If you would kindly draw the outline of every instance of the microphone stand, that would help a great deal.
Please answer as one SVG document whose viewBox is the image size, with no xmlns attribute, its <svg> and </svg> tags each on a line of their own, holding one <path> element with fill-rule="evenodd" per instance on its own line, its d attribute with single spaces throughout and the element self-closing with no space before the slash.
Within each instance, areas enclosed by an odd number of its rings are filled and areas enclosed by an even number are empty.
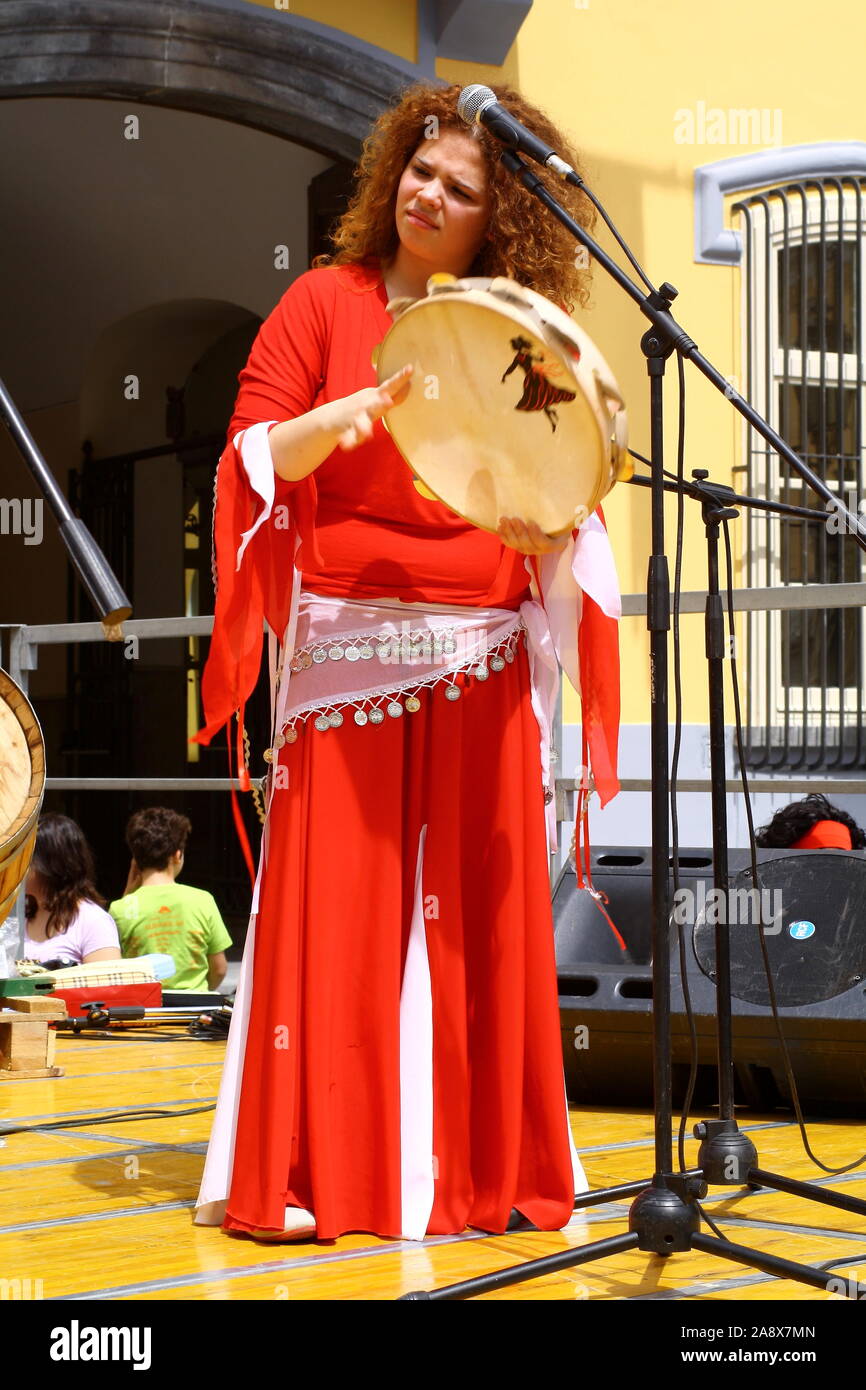
<svg viewBox="0 0 866 1390">
<path fill-rule="evenodd" d="M 53 474 L 38 448 L 4 383 L 0 379 L 0 415 L 19 451 L 54 515 L 69 558 L 102 622 L 107 639 L 111 627 L 120 630 L 118 625 L 130 617 L 132 606 L 102 551 L 82 520 L 74 515 Z M 23 878 L 18 887 L 17 912 L 20 925 L 20 947 L 23 955 L 26 930 L 25 901 Z"/>
<path fill-rule="evenodd" d="M 712 483 L 705 468 L 692 470 L 692 482 L 664 480 L 664 490 L 683 494 L 700 503 L 706 536 L 708 581 L 705 611 L 705 643 L 708 675 L 713 865 L 713 885 L 723 896 L 716 900 L 729 905 L 724 698 L 724 660 L 728 654 L 720 589 L 718 545 L 720 523 L 738 518 L 740 506 L 816 524 L 826 524 L 825 514 L 817 509 L 773 502 L 737 493 L 726 485 Z M 739 1130 L 734 1112 L 733 1010 L 731 985 L 730 912 L 723 911 L 715 921 L 715 980 L 717 991 L 718 1118 L 700 1122 L 693 1127 L 694 1138 L 702 1140 L 698 1157 L 699 1169 L 707 1182 L 718 1185 L 747 1185 L 771 1187 L 859 1214 L 866 1214 L 866 1201 L 843 1194 L 816 1190 L 807 1183 L 782 1177 L 757 1167 L 757 1152 L 750 1138 Z M 755 887 L 761 887 L 757 858 L 753 858 L 751 870 Z M 651 487 L 650 478 L 632 477 L 627 484 Z M 771 924 L 760 922 L 761 929 Z"/>
<path fill-rule="evenodd" d="M 399 1301 L 459 1300 L 636 1249 L 660 1256 L 696 1250 L 822 1289 L 838 1291 L 842 1281 L 827 1270 L 790 1261 L 702 1233 L 699 1200 L 708 1192 L 708 1180 L 766 1185 L 866 1215 L 866 1201 L 793 1183 L 755 1167 L 752 1142 L 739 1134 L 733 1112 L 730 1018 L 719 1029 L 723 1106 L 719 1120 L 709 1122 L 697 1169 L 674 1172 L 672 1145 L 671 983 L 670 942 L 668 699 L 667 635 L 670 627 L 670 587 L 664 535 L 664 492 L 663 383 L 666 359 L 675 351 L 691 361 L 749 423 L 846 522 L 847 530 L 866 551 L 866 536 L 840 500 L 703 355 L 669 311 L 678 291 L 667 282 L 646 294 L 575 221 L 513 150 L 504 150 L 500 159 L 573 235 L 637 305 L 652 325 L 640 339 L 650 381 L 651 427 L 651 546 L 647 583 L 647 626 L 650 633 L 653 1007 L 654 1171 L 651 1179 L 579 1195 L 574 1206 L 581 1210 L 637 1194 L 630 1208 L 627 1233 L 431 1291 L 405 1293 Z M 725 940 L 716 961 L 719 996 L 730 1010 L 730 955 Z M 720 776 L 714 764 L 714 831 L 721 831 L 726 846 L 723 761 Z M 724 717 L 714 678 L 713 718 L 723 760 Z M 718 591 L 718 556 L 710 547 L 711 580 L 715 574 L 714 618 L 722 616 Z M 721 661 L 708 632 L 710 671 L 721 680 Z M 866 1299 L 866 1285 L 847 1280 L 845 1297 Z M 720 871 L 722 861 L 714 857 L 714 874 Z M 728 1159 L 727 1177 L 718 1177 Z M 718 529 L 719 516 L 707 523 Z M 576 174 L 568 181 L 582 184 Z"/>
<path fill-rule="evenodd" d="M 105 628 L 116 625 L 131 617 L 132 606 L 98 545 L 82 520 L 73 514 L 66 499 L 6 388 L 0 379 L 0 415 L 57 521 L 60 534 L 72 563 Z"/>
</svg>

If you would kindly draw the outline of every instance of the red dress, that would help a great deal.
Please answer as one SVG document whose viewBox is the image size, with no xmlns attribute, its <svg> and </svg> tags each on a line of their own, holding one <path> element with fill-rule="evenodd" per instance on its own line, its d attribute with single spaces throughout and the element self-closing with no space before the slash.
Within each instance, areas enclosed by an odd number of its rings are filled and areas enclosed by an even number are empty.
<svg viewBox="0 0 866 1390">
<path fill-rule="evenodd" d="M 564 1090 L 539 743 L 525 646 L 518 643 L 515 660 L 488 681 L 459 676 L 462 698 L 452 701 L 433 685 L 414 714 L 370 728 L 351 722 L 320 736 L 309 724 L 279 753 L 285 779 L 271 800 L 247 956 L 244 1005 L 235 1021 L 200 1203 L 229 1230 L 282 1229 L 285 1207 L 306 1207 L 315 1214 L 318 1240 L 360 1230 L 388 1237 L 460 1232 L 468 1225 L 501 1232 L 514 1206 L 543 1230 L 563 1228 L 573 1211 L 576 1173 Z M 531 597 L 525 557 L 420 494 L 380 421 L 370 442 L 349 453 L 336 450 L 311 476 L 296 484 L 277 483 L 267 522 L 250 537 L 238 567 L 234 555 L 262 505 L 261 489 L 231 441 L 221 459 L 215 531 L 218 585 L 216 624 L 204 686 L 208 739 L 244 701 L 257 677 L 263 614 L 276 634 L 287 628 L 294 558 L 304 590 L 349 600 L 387 600 L 515 611 Z M 263 324 L 244 372 L 228 439 L 256 422 L 283 420 L 376 382 L 370 352 L 390 328 L 383 279 L 375 267 L 348 266 L 304 273 Z M 584 706 L 608 795 L 614 790 L 617 710 L 610 707 L 616 672 L 607 671 Z M 609 622 L 585 596 L 581 659 Z"/>
</svg>

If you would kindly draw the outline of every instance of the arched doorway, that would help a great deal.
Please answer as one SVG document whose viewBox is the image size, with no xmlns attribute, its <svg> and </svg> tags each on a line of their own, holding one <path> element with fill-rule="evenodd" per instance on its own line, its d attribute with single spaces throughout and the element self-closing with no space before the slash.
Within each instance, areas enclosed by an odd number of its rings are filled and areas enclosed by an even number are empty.
<svg viewBox="0 0 866 1390">
<path fill-rule="evenodd" d="M 214 611 L 210 567 L 213 477 L 242 368 L 261 319 L 236 304 L 211 300 L 176 300 L 119 319 L 102 333 L 86 366 L 81 395 L 81 423 L 87 442 L 81 464 L 69 472 L 69 495 L 134 602 L 137 617 L 197 616 Z M 225 774 L 225 748 L 202 749 L 188 740 L 200 723 L 199 680 L 206 639 L 178 638 L 153 641 L 75 644 L 67 649 L 64 713 L 60 745 L 49 743 L 49 765 L 68 777 L 118 776 L 188 778 Z M 188 859 L 190 879 L 206 884 L 236 928 L 245 918 L 245 875 L 220 795 L 179 791 L 159 790 L 148 799 L 188 813 L 196 830 Z M 120 828 L 142 800 L 140 793 L 78 790 L 62 793 L 62 803 L 52 804 L 84 825 L 97 855 L 104 892 L 119 892 L 127 863 Z M 129 426 L 114 386 L 132 362 L 138 362 L 145 384 L 134 429 Z M 262 712 L 259 699 L 251 704 L 258 746 Z M 72 619 L 87 619 L 74 586 Z"/>
<path fill-rule="evenodd" d="M 303 195 L 313 184 L 332 200 L 334 163 L 352 162 L 375 114 L 414 73 L 409 69 L 310 32 L 290 17 L 236 2 L 131 4 L 130 0 L 7 0 L 0 8 L 0 118 L 16 125 L 16 140 L 6 140 L 6 174 L 20 164 L 21 194 L 8 197 L 20 235 L 13 257 L 19 295 L 7 316 L 8 384 L 63 486 L 82 468 L 80 445 L 90 438 L 95 459 L 164 447 L 174 438 L 165 385 L 182 392 L 188 427 L 227 414 L 231 403 L 219 405 L 228 362 L 244 324 L 222 322 L 166 377 L 145 320 L 171 302 L 229 301 L 250 324 L 268 311 L 292 277 L 305 267 L 308 226 L 315 223 Z M 43 655 L 30 688 L 47 733 L 49 776 L 124 775 L 143 759 L 149 776 L 183 773 L 157 750 L 137 746 L 128 762 L 106 747 L 112 724 L 104 720 L 97 739 L 69 737 L 68 695 L 81 689 L 60 648 Z M 11 621 L 60 622 L 66 618 L 65 556 L 48 526 L 40 555 L 15 552 L 16 584 L 0 584 L 15 610 L 1 615 Z M 50 795 L 46 807 L 79 814 L 97 847 L 107 894 L 122 887 L 122 825 L 130 809 L 154 797 L 93 792 L 75 806 Z M 184 459 L 172 450 L 154 465 L 178 508 L 171 535 L 184 576 L 183 520 L 188 511 L 188 482 L 200 493 L 205 457 L 187 458 L 196 475 L 187 478 Z M 183 664 L 173 661 L 162 674 L 135 667 L 137 701 L 157 710 L 170 696 L 156 693 L 159 678 L 169 681 L 182 715 L 179 761 L 184 763 L 185 701 Z M 224 828 L 216 831 L 204 803 L 196 798 L 194 850 L 223 858 L 234 846 L 227 805 Z M 210 158 L 205 174 L 216 195 L 202 229 L 190 231 L 189 210 L 199 205 L 200 151 Z M 138 324 L 95 373 L 85 369 L 112 324 Z M 20 464 L 0 440 L 1 491 L 11 494 Z M 176 583 L 168 565 L 140 589 L 145 615 L 154 617 L 155 582 Z M 273 247 L 291 242 L 291 274 L 276 274 Z M 239 193 L 255 156 L 261 160 L 261 188 Z M 229 253 L 239 246 L 253 268 L 245 281 Z M 141 122 L 141 139 L 129 141 L 122 128 L 130 113 Z M 217 748 L 213 759 L 199 774 L 222 775 L 225 761 Z M 184 611 L 183 582 L 174 604 L 160 607 L 166 617 Z M 141 394 L 123 398 L 122 382 L 137 377 Z M 238 860 L 236 906 L 243 898 L 244 873 Z M 87 192 L 74 207 L 68 194 L 84 182 Z M 265 217 L 264 184 L 271 192 Z M 122 660 L 119 648 L 105 657 Z"/>
</svg>

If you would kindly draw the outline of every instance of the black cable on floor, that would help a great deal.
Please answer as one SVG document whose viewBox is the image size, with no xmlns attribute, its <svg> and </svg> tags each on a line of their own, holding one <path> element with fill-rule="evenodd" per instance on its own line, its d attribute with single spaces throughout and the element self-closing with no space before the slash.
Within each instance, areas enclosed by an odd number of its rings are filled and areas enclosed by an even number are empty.
<svg viewBox="0 0 866 1390">
<path fill-rule="evenodd" d="M 58 1129 L 88 1127 L 99 1124 L 186 1116 L 198 1113 L 204 1113 L 216 1108 L 216 1102 L 183 1110 L 172 1110 L 158 1109 L 117 1112 L 89 1117 L 81 1116 L 72 1119 L 49 1122 L 45 1124 L 10 1127 L 0 1126 L 0 1138 L 10 1135 L 31 1132 L 43 1132 Z"/>
</svg>

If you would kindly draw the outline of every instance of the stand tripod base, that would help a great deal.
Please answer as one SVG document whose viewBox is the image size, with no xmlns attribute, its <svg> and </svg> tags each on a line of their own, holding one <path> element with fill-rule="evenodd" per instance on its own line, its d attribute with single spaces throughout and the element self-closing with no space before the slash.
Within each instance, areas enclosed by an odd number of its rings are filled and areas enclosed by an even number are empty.
<svg viewBox="0 0 866 1390">
<path fill-rule="evenodd" d="M 782 1279 L 790 1279 L 850 1300 L 866 1300 L 866 1285 L 833 1274 L 833 1265 L 862 1261 L 861 1255 L 836 1261 L 823 1268 L 796 1263 L 701 1232 L 698 1202 L 707 1192 L 707 1184 L 699 1173 L 656 1175 L 631 1204 L 628 1233 L 562 1251 L 466 1281 L 429 1291 L 414 1291 L 403 1295 L 396 1301 L 439 1301 L 462 1300 L 636 1249 L 661 1256 L 697 1250 Z M 793 1180 L 778 1179 L 779 1190 L 797 1191 L 799 1195 L 864 1213 L 866 1205 L 860 1198 L 841 1198 L 839 1193 L 825 1193 Z M 632 1184 L 580 1195 L 576 1209 L 618 1200 Z M 755 1168 L 749 1176 L 754 1185 L 765 1177 L 772 1186 L 774 1175 Z"/>
<path fill-rule="evenodd" d="M 694 1235 L 700 1230 L 700 1216 L 693 1199 L 706 1196 L 707 1184 L 699 1177 L 673 1175 L 665 1178 L 655 1176 L 652 1185 L 644 1190 L 633 1202 L 629 1215 L 629 1231 L 637 1236 L 639 1250 L 663 1256 L 690 1250 Z"/>
<path fill-rule="evenodd" d="M 702 1141 L 699 1151 L 698 1164 L 708 1183 L 716 1185 L 742 1185 L 748 1182 L 750 1172 L 757 1163 L 757 1151 L 751 1140 L 740 1131 L 734 1119 L 721 1119 L 701 1122 L 694 1126 L 694 1137 Z"/>
</svg>

